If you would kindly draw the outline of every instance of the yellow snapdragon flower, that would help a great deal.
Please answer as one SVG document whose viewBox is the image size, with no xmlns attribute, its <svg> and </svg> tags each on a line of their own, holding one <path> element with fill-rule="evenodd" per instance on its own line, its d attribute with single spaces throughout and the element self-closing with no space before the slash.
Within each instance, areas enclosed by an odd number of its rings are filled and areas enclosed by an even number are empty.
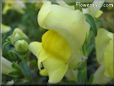
<svg viewBox="0 0 114 86">
<path fill-rule="evenodd" d="M 40 26 L 44 28 L 49 30 L 53 30 L 55 31 L 65 38 L 69 44 L 69 45 L 72 49 L 72 57 L 77 57 L 78 54 L 80 57 L 80 53 L 82 56 L 82 51 L 81 49 L 83 44 L 85 40 L 85 36 L 88 35 L 89 30 L 90 26 L 87 22 L 86 23 L 85 17 L 82 12 L 78 10 L 74 10 L 66 7 L 64 7 L 57 5 L 51 4 L 50 2 L 46 2 L 42 7 L 38 15 L 38 22 Z M 76 61 L 80 60 L 78 59 L 76 59 Z M 76 62 L 72 62 L 72 63 L 76 63 Z M 82 59 L 81 57 L 80 61 Z M 74 59 L 73 61 L 75 61 Z"/>
<path fill-rule="evenodd" d="M 24 8 L 26 8 L 26 7 L 23 0 L 4 0 L 4 3 L 3 14 L 6 14 L 8 10 L 11 10 L 12 9 L 20 13 L 24 13 Z"/>
<path fill-rule="evenodd" d="M 114 54 L 113 47 L 113 43 L 114 45 L 113 40 L 113 33 L 109 32 L 104 29 L 99 29 L 98 32 L 98 34 L 96 38 L 96 50 L 97 60 L 102 67 L 103 64 L 104 68 L 104 75 L 107 77 L 114 78 L 114 61 L 113 52 Z"/>
<path fill-rule="evenodd" d="M 103 61 L 104 57 L 103 59 L 105 48 L 106 50 L 106 47 L 108 44 L 110 40 L 109 36 L 106 34 L 109 32 L 101 28 L 97 30 L 99 31 L 98 32 L 97 36 L 95 40 L 96 46 L 96 50 L 97 60 L 99 63 L 100 64 L 104 63 L 103 62 Z"/>
<path fill-rule="evenodd" d="M 34 42 L 30 43 L 29 48 L 31 52 L 38 58 L 38 66 L 40 70 L 40 74 L 49 76 L 49 83 L 56 83 L 60 81 L 64 76 L 65 75 L 68 68 L 76 68 L 77 65 L 81 62 L 86 59 L 83 54 L 82 50 L 82 46 L 85 40 L 85 38 L 88 34 L 90 26 L 86 21 L 85 18 L 84 14 L 80 11 L 79 10 L 75 10 L 65 7 L 58 5 L 52 4 L 49 2 L 45 2 L 41 8 L 38 15 L 38 21 L 39 25 L 43 28 L 48 29 L 48 31 L 44 34 L 42 38 L 42 42 Z M 43 70 L 42 68 L 43 65 Z"/>
</svg>

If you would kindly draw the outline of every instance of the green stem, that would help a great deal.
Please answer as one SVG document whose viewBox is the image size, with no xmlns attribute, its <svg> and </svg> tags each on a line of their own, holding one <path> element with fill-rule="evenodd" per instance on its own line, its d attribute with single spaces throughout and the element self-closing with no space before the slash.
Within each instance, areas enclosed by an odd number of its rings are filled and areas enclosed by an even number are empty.
<svg viewBox="0 0 114 86">
<path fill-rule="evenodd" d="M 86 84 L 87 82 L 87 61 L 86 61 L 84 62 L 80 65 L 80 66 L 78 70 L 79 71 L 78 74 L 78 80 L 79 84 Z"/>
</svg>

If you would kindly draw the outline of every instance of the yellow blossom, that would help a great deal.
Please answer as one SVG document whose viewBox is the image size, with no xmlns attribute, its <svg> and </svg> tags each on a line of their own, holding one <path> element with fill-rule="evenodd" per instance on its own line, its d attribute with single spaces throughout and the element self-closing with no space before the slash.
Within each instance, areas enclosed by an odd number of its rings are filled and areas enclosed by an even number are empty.
<svg viewBox="0 0 114 86">
<path fill-rule="evenodd" d="M 114 78 L 114 61 L 113 52 L 114 54 L 113 47 L 113 43 L 114 45 L 113 40 L 113 33 L 109 32 L 104 29 L 99 29 L 98 32 L 98 34 L 96 38 L 96 51 L 97 59 L 99 63 L 100 64 L 104 66 L 104 75 L 111 78 Z"/>
<path fill-rule="evenodd" d="M 26 7 L 24 3 L 24 1 L 20 0 L 4 0 L 4 3 L 3 14 L 6 14 L 8 10 L 11 10 L 12 9 L 20 13 L 24 13 L 24 8 Z"/>
<path fill-rule="evenodd" d="M 49 2 L 45 2 L 41 8 L 38 15 L 38 21 L 39 25 L 43 28 L 44 28 L 49 30 L 45 33 L 44 34 L 42 38 L 42 42 L 34 42 L 30 43 L 29 48 L 29 49 L 38 59 L 38 67 L 40 70 L 40 74 L 49 76 L 49 83 L 55 83 L 60 82 L 66 73 L 69 67 L 70 68 L 76 68 L 77 65 L 81 62 L 82 62 L 83 57 L 85 58 L 82 51 L 82 46 L 85 40 L 85 38 L 88 34 L 90 26 L 87 22 L 86 22 L 84 14 L 80 11 L 79 10 L 75 10 L 65 7 L 58 5 L 52 4 Z M 43 66 L 43 70 L 42 68 Z"/>
<path fill-rule="evenodd" d="M 85 40 L 85 38 L 88 34 L 90 26 L 86 21 L 85 18 L 84 14 L 80 11 L 79 10 L 75 10 L 65 7 L 53 4 L 52 4 L 49 2 L 45 2 L 41 8 L 39 13 L 38 16 L 38 22 L 40 26 L 44 28 L 49 30 L 53 30 L 60 34 L 61 36 L 65 38 L 71 48 L 72 52 L 72 63 L 79 63 L 77 62 L 83 59 L 81 57 L 83 57 L 82 54 L 82 46 Z M 78 56 L 79 57 L 81 58 L 80 59 L 74 58 Z"/>
</svg>

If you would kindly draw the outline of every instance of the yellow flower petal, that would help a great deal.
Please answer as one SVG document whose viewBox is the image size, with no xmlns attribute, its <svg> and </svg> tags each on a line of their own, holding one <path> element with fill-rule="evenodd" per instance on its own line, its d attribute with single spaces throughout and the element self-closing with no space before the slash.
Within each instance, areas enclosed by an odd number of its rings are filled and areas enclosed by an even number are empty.
<svg viewBox="0 0 114 86">
<path fill-rule="evenodd" d="M 93 80 L 92 84 L 106 84 L 110 82 L 112 80 L 110 78 L 105 76 L 104 73 L 105 70 L 103 65 L 101 65 L 96 71 L 94 74 Z"/>
<path fill-rule="evenodd" d="M 43 48 L 42 50 L 42 46 L 40 42 L 31 42 L 29 45 L 29 50 L 37 57 L 38 61 L 38 67 L 41 71 L 42 64 L 41 66 L 41 62 L 43 62 L 47 57 L 45 54 Z M 41 55 L 43 57 L 38 56 Z M 41 51 L 42 51 L 42 52 L 41 53 Z"/>
<path fill-rule="evenodd" d="M 44 50 L 45 48 L 45 51 L 43 50 L 42 49 L 43 55 L 41 53 L 39 56 L 41 59 L 44 55 L 44 57 L 47 57 L 47 59 L 43 61 L 44 68 L 46 68 L 48 72 L 49 76 L 49 81 L 47 82 L 52 83 L 56 83 L 60 81 L 62 79 L 66 72 L 68 67 L 68 62 L 67 64 L 69 57 L 70 59 L 71 51 L 67 42 L 67 41 L 56 32 L 51 30 L 48 31 L 43 35 L 42 40 L 42 45 Z"/>
<path fill-rule="evenodd" d="M 75 46 L 79 48 L 81 47 L 79 46 L 82 46 L 85 40 L 85 35 L 86 37 L 88 30 L 89 32 L 89 24 L 85 21 L 85 17 L 81 11 L 77 10 L 73 10 L 57 5 L 53 5 L 50 3 L 44 3 L 44 4 L 41 9 L 38 15 L 38 22 L 40 26 L 46 29 L 50 29 L 54 30 L 60 34 L 61 35 L 65 37 L 66 40 L 67 38 L 68 43 L 70 40 L 70 42 L 77 40 L 76 41 L 76 42 Z M 74 39 L 71 41 L 72 37 L 75 38 L 75 40 Z M 78 45 L 77 43 L 78 41 Z"/>
<path fill-rule="evenodd" d="M 69 58 L 71 55 L 71 50 L 66 40 L 62 37 L 56 32 L 51 30 L 47 31 L 43 36 L 42 39 L 42 45 L 45 50 L 55 56 L 60 57 L 56 59 L 60 59 L 66 62 L 67 62 Z"/>
<path fill-rule="evenodd" d="M 108 31 L 107 31 L 104 29 L 100 29 L 102 28 L 98 29 L 98 33 L 96 38 L 95 39 L 96 48 L 96 52 L 97 62 L 98 60 L 99 64 L 102 64 L 103 60 L 104 52 L 108 43 L 109 43 L 110 38 L 107 36 Z"/>
<path fill-rule="evenodd" d="M 61 58 L 59 57 L 54 56 L 47 52 L 42 48 L 41 43 L 35 42 L 31 42 L 33 43 L 30 43 L 29 47 L 30 51 L 32 51 L 34 55 L 36 55 L 38 59 L 38 65 L 40 70 L 40 74 L 42 75 L 46 75 L 49 74 L 49 83 L 56 83 L 60 81 L 64 76 L 67 70 L 68 66 L 69 65 L 62 60 L 57 58 Z M 41 68 L 41 67 L 41 61 L 43 65 L 44 67 L 43 71 Z"/>
<path fill-rule="evenodd" d="M 114 78 L 114 58 L 113 54 L 114 56 L 113 46 L 114 42 L 113 44 L 113 40 L 111 40 L 105 50 L 104 55 L 104 59 L 105 71 L 105 75 L 109 77 Z"/>
<path fill-rule="evenodd" d="M 56 59 L 59 57 L 54 56 L 49 53 L 45 52 L 44 55 L 40 54 L 39 57 L 41 58 L 45 57 L 43 56 L 46 55 L 44 56 L 48 58 L 46 59 L 42 62 L 44 67 L 48 72 L 49 76 L 49 81 L 47 82 L 52 83 L 56 83 L 61 81 L 65 74 L 67 70 L 68 66 L 68 64 L 67 64 L 63 61 L 59 59 Z"/>
<path fill-rule="evenodd" d="M 42 47 L 40 42 L 31 42 L 29 45 L 29 49 L 35 56 L 39 56 L 40 51 Z"/>
<path fill-rule="evenodd" d="M 44 76 L 48 76 L 48 71 L 46 69 L 42 69 L 41 71 L 40 69 L 40 75 Z"/>
<path fill-rule="evenodd" d="M 114 61 L 113 52 L 114 54 L 113 47 L 113 33 L 109 32 L 104 29 L 99 29 L 98 32 L 96 39 L 96 51 L 97 59 L 100 64 L 104 66 L 104 71 L 105 73 L 104 74 L 109 77 L 112 78 L 114 78 Z"/>
</svg>

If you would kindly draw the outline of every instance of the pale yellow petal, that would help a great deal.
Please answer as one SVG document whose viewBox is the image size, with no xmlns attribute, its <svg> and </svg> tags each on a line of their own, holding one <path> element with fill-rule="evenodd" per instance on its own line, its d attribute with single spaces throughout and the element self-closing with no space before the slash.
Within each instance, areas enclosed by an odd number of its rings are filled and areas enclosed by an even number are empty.
<svg viewBox="0 0 114 86">
<path fill-rule="evenodd" d="M 95 17 L 97 18 L 101 16 L 103 13 L 103 11 L 99 10 L 97 11 L 96 12 Z"/>
<path fill-rule="evenodd" d="M 40 75 L 44 76 L 48 76 L 48 71 L 45 69 L 41 69 L 40 71 Z"/>
<path fill-rule="evenodd" d="M 104 66 L 104 71 L 105 71 L 104 75 L 111 78 L 114 78 L 114 61 L 113 52 L 114 54 L 113 47 L 114 43 L 113 42 L 113 33 L 106 31 L 108 30 L 103 29 L 99 29 L 98 32 L 96 39 L 96 50 L 97 60 L 100 64 Z"/>
<path fill-rule="evenodd" d="M 70 40 L 70 43 L 73 36 L 74 40 L 71 41 L 75 41 L 75 39 L 77 43 L 78 42 L 77 46 L 75 43 L 75 46 L 79 48 L 83 44 L 85 40 L 85 35 L 86 37 L 88 30 L 89 32 L 89 24 L 85 21 L 85 17 L 81 11 L 77 10 L 72 10 L 58 5 L 54 5 L 45 3 L 41 9 L 38 15 L 38 22 L 40 26 L 46 29 L 51 29 L 56 31 L 61 35 L 65 37 L 66 40 L 67 38 L 68 43 Z M 43 18 L 44 17 L 46 18 Z"/>
<path fill-rule="evenodd" d="M 105 71 L 105 75 L 109 77 L 114 78 L 114 53 L 113 46 L 114 44 L 112 39 L 106 48 L 104 54 L 104 59 Z"/>
<path fill-rule="evenodd" d="M 29 50 L 37 57 L 38 61 L 38 67 L 41 71 L 42 64 L 41 66 L 41 62 L 45 60 L 47 57 L 45 54 L 43 49 L 42 48 L 42 44 L 39 42 L 31 42 L 29 45 Z M 43 57 L 38 56 L 41 55 Z"/>
<path fill-rule="evenodd" d="M 6 33 L 10 31 L 11 29 L 11 27 L 3 24 L 1 24 L 1 29 L 2 33 Z"/>
<path fill-rule="evenodd" d="M 46 18 L 50 11 L 49 7 L 50 9 L 50 4 L 52 3 L 48 2 L 45 2 L 45 4 L 43 4 L 42 9 L 46 9 L 46 11 L 44 10 L 40 10 L 41 13 L 44 13 L 42 14 L 39 13 L 40 17 L 40 19 L 38 15 L 39 22 L 40 21 L 42 21 L 38 23 L 42 26 L 44 22 L 45 18 Z M 45 8 L 46 7 L 48 8 Z"/>
<path fill-rule="evenodd" d="M 12 63 L 8 60 L 3 57 L 1 57 L 0 64 L 1 67 L 0 68 L 2 68 L 2 72 L 1 70 L 2 73 L 7 75 L 9 73 L 14 71 L 14 69 L 12 67 Z"/>
<path fill-rule="evenodd" d="M 71 81 L 75 81 L 75 83 L 78 79 L 78 70 L 76 69 L 77 70 L 71 69 L 69 68 L 66 74 L 65 73 L 65 78 L 66 76 L 67 80 Z"/>
<path fill-rule="evenodd" d="M 99 64 L 102 64 L 103 60 L 104 52 L 106 48 L 106 47 L 108 44 L 110 40 L 110 37 L 106 34 L 109 32 L 104 29 L 98 29 L 97 37 L 95 39 L 96 48 L 96 52 L 97 62 L 98 60 Z"/>
<path fill-rule="evenodd" d="M 31 42 L 29 45 L 29 49 L 34 55 L 38 57 L 41 49 L 42 47 L 40 42 Z"/>
<path fill-rule="evenodd" d="M 110 78 L 104 75 L 104 70 L 105 72 L 104 65 L 101 65 L 96 71 L 94 74 L 94 75 L 93 79 L 92 84 L 106 84 L 110 82 L 112 80 Z"/>
<path fill-rule="evenodd" d="M 43 58 L 44 56 L 48 58 L 46 59 L 42 62 L 44 67 L 47 71 L 49 75 L 49 81 L 47 82 L 52 83 L 56 83 L 61 81 L 65 74 L 67 70 L 68 66 L 68 64 L 63 61 L 59 59 L 57 59 L 58 57 L 52 55 L 46 52 L 45 53 L 42 57 L 42 54 L 39 55 L 40 58 Z"/>
</svg>

